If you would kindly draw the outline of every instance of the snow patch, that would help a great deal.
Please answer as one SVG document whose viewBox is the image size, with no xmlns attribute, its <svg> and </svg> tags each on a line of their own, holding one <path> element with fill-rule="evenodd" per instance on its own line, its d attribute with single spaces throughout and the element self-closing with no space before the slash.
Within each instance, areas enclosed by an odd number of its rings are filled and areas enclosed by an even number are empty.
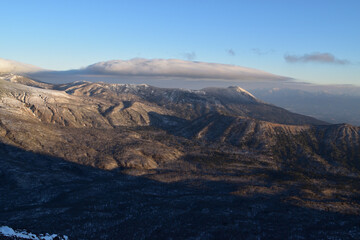
<svg viewBox="0 0 360 240">
<path fill-rule="evenodd" d="M 30 233 L 26 231 L 20 231 L 14 230 L 11 228 L 7 226 L 1 226 L 0 229 L 0 236 L 2 235 L 8 237 L 13 237 L 26 239 L 37 240 L 53 240 L 56 238 L 64 240 L 68 240 L 69 239 L 66 235 L 62 236 L 60 236 L 56 234 L 51 234 L 51 235 L 47 233 L 44 235 L 45 234 L 41 234 L 38 236 L 32 233 Z"/>
</svg>

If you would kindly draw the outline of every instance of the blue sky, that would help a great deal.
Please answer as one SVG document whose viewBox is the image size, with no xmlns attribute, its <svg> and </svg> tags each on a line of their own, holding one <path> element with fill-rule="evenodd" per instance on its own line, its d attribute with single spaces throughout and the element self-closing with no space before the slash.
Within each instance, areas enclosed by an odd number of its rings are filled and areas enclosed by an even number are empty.
<svg viewBox="0 0 360 240">
<path fill-rule="evenodd" d="M 360 84 L 360 1 L 303 0 L 281 1 L 270 0 L 236 1 L 187 0 L 179 1 L 111 1 L 107 0 L 97 1 L 66 1 L 31 1 L 1 0 L 0 28 L 2 33 L 0 39 L 0 57 L 32 64 L 45 68 L 57 70 L 73 69 L 86 66 L 97 62 L 116 59 L 149 58 L 171 58 L 209 62 L 232 64 L 259 69 L 276 74 L 290 77 L 303 81 L 326 84 Z M 292 56 L 295 61 L 287 62 L 283 56 Z M 322 58 L 327 53 L 334 61 Z"/>
</svg>

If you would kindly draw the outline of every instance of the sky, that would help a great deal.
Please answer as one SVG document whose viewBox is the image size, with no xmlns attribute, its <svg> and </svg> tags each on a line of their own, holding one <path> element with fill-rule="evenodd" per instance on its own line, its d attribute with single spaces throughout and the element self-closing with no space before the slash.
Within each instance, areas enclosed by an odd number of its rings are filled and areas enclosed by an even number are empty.
<svg viewBox="0 0 360 240">
<path fill-rule="evenodd" d="M 0 0 L 0 57 L 35 65 L 46 69 L 59 70 L 77 69 L 99 62 L 111 60 L 129 60 L 134 58 L 157 59 L 175 59 L 224 64 L 229 64 L 258 69 L 274 74 L 316 84 L 353 84 L 360 85 L 360 1 L 356 0 L 282 0 L 223 1 L 201 0 L 174 0 L 168 1 L 148 0 L 114 1 L 106 0 L 96 1 L 88 0 L 84 1 Z"/>
</svg>

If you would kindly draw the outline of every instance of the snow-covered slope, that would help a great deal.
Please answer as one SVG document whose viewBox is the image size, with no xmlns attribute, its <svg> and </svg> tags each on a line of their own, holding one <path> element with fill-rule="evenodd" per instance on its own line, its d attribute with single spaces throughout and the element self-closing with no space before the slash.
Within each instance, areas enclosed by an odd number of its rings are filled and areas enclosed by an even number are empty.
<svg viewBox="0 0 360 240">
<path fill-rule="evenodd" d="M 3 80 L 14 83 L 18 83 L 24 85 L 36 87 L 46 89 L 50 89 L 54 86 L 52 85 L 47 83 L 36 81 L 32 79 L 18 74 L 10 73 L 0 73 L 0 80 Z"/>
<path fill-rule="evenodd" d="M 215 96 L 220 99 L 226 99 L 231 101 L 240 102 L 244 102 L 251 103 L 260 102 L 255 96 L 240 87 L 236 86 L 231 86 L 227 88 L 206 88 L 202 90 L 207 94 L 215 97 Z"/>
<path fill-rule="evenodd" d="M 132 123 L 134 119 L 138 119 L 135 124 L 147 125 L 151 123 L 149 113 L 155 113 L 159 116 L 167 115 L 188 120 L 196 118 L 211 112 L 216 112 L 227 115 L 236 116 L 249 117 L 265 121 L 286 124 L 325 124 L 323 122 L 304 116 L 298 114 L 292 113 L 280 108 L 263 102 L 242 88 L 235 86 L 224 88 L 207 88 L 200 90 L 195 90 L 172 88 L 160 88 L 151 86 L 144 84 L 118 84 L 94 83 L 83 81 L 59 85 L 54 85 L 42 83 L 26 78 L 26 79 L 10 74 L 4 80 L 12 82 L 11 86 L 22 91 L 28 92 L 27 96 L 32 96 L 31 92 L 42 91 L 46 89 L 53 89 L 48 94 L 55 95 L 67 93 L 64 97 L 57 100 L 57 105 L 64 100 L 73 99 L 71 106 L 77 106 L 81 105 L 87 109 L 91 106 L 91 112 L 101 116 L 95 117 L 96 121 L 91 116 L 91 122 L 98 122 L 97 120 L 102 119 L 106 122 L 103 118 L 115 114 L 110 122 L 117 125 L 128 125 L 123 121 L 119 122 L 125 115 L 124 110 L 128 115 L 131 110 L 141 115 L 136 116 L 131 114 L 133 120 L 126 118 Z M 52 112 L 57 113 L 58 107 L 54 106 L 55 109 L 49 110 L 49 101 L 42 107 L 49 113 L 49 117 L 54 120 Z M 67 123 L 72 122 L 71 112 L 68 119 L 63 116 L 58 116 L 62 123 L 65 118 Z M 25 85 L 39 87 L 45 89 L 23 89 Z M 9 83 L 3 88 L 10 88 Z M 91 96 L 91 102 L 86 98 Z M 86 116 L 94 115 L 89 112 Z M 67 110 L 70 105 L 64 106 Z M 79 110 L 72 109 L 76 112 L 81 111 Z M 21 83 L 18 85 L 13 85 L 17 83 Z"/>
</svg>

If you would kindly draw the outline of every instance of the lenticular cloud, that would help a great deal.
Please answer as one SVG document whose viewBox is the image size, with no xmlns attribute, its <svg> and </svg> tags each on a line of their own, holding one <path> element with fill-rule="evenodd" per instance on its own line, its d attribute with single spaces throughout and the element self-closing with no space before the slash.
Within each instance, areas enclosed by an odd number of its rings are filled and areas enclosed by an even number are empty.
<svg viewBox="0 0 360 240">
<path fill-rule="evenodd" d="M 197 78 L 210 79 L 237 80 L 286 80 L 287 78 L 254 69 L 242 67 L 234 65 L 211 63 L 192 61 L 187 61 L 175 59 L 138 59 L 124 60 L 115 60 L 96 63 L 83 69 L 86 73 L 93 74 L 105 74 L 129 76 L 144 76 L 167 77 L 180 77 L 192 79 L 199 79 Z"/>
</svg>

